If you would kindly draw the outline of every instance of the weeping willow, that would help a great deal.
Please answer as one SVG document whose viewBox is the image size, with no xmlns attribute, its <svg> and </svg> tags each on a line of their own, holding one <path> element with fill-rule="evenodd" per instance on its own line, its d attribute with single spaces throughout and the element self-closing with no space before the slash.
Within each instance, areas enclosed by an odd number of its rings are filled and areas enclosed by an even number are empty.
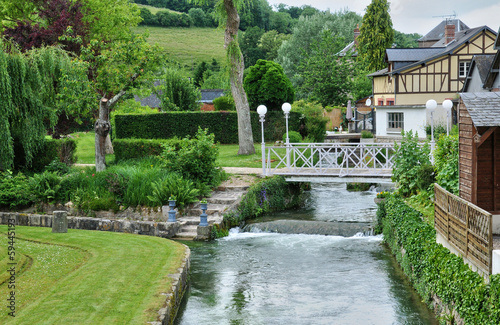
<svg viewBox="0 0 500 325">
<path fill-rule="evenodd" d="M 34 156 L 42 147 L 47 128 L 52 128 L 56 123 L 59 112 L 56 97 L 58 92 L 59 80 L 64 72 L 69 66 L 70 61 L 67 55 L 59 49 L 54 47 L 49 47 L 38 49 L 24 53 L 17 52 L 11 48 L 7 48 L 6 44 L 0 43 L 0 169 L 11 169 L 14 165 L 14 158 L 15 147 L 19 148 L 23 155 L 26 166 L 30 166 Z"/>
</svg>

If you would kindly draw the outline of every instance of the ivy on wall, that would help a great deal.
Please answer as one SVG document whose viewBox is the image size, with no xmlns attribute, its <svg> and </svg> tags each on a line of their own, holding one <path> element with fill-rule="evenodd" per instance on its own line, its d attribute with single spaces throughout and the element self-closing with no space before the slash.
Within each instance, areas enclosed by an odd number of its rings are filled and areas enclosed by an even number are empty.
<svg viewBox="0 0 500 325">
<path fill-rule="evenodd" d="M 379 205 L 378 218 L 382 221 L 384 240 L 390 248 L 405 273 L 424 300 L 430 304 L 433 296 L 437 296 L 448 309 L 456 311 L 465 324 L 500 324 L 500 275 L 492 275 L 488 285 L 481 275 L 473 271 L 463 262 L 462 258 L 453 254 L 447 249 L 436 242 L 436 233 L 433 227 L 423 221 L 421 213 L 406 205 L 401 198 L 390 197 L 383 203 Z"/>
</svg>

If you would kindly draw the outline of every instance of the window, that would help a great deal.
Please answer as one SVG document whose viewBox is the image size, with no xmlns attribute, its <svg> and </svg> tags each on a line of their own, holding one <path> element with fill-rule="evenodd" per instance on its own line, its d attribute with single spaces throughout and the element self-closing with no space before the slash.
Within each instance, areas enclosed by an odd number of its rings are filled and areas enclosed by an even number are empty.
<svg viewBox="0 0 500 325">
<path fill-rule="evenodd" d="M 459 76 L 460 78 L 464 78 L 467 76 L 470 66 L 470 61 L 461 61 L 463 62 L 459 62 Z"/>
<path fill-rule="evenodd" d="M 387 99 L 386 101 L 386 105 L 389 106 L 394 106 L 395 104 L 395 103 L 394 99 Z"/>
<path fill-rule="evenodd" d="M 400 132 L 405 129 L 404 128 L 404 114 L 402 113 L 387 113 L 388 115 L 388 119 L 387 131 L 392 132 Z"/>
<path fill-rule="evenodd" d="M 384 104 L 384 99 L 378 99 L 378 106 L 383 106 Z"/>
</svg>

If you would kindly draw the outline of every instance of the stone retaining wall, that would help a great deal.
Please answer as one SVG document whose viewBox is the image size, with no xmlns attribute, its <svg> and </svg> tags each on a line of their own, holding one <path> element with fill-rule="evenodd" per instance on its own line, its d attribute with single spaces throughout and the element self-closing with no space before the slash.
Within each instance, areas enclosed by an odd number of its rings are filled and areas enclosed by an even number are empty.
<svg viewBox="0 0 500 325">
<path fill-rule="evenodd" d="M 110 219 L 105 219 L 86 217 L 80 217 L 68 216 L 68 229 L 94 230 L 107 231 L 130 233 L 168 238 L 173 238 L 180 227 L 180 222 L 165 222 L 143 221 L 114 220 Z M 0 212 L 0 224 L 7 224 L 7 219 L 16 219 L 16 225 L 23 226 L 52 227 L 53 215 L 44 215 L 20 213 L 12 213 Z"/>
</svg>

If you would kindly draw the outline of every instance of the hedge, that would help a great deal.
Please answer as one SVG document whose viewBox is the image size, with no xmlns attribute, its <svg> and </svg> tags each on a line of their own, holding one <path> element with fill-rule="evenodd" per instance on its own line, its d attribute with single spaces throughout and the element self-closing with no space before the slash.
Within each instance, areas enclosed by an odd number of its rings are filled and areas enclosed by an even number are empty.
<svg viewBox="0 0 500 325">
<path fill-rule="evenodd" d="M 155 139 L 166 139 L 175 137 L 182 138 L 195 135 L 199 127 L 204 129 L 208 128 L 209 132 L 215 134 L 215 141 L 224 144 L 233 144 L 238 143 L 238 133 L 237 112 L 164 112 L 156 114 L 140 115 L 115 115 L 116 139 L 130 138 Z M 265 119 L 264 128 L 266 141 L 272 141 L 281 140 L 283 134 L 286 130 L 284 114 L 281 112 L 267 112 Z M 257 112 L 251 112 L 251 119 L 254 142 L 261 142 L 261 127 Z M 289 130 L 298 131 L 301 125 L 301 114 L 291 111 L 289 121 Z"/>
<path fill-rule="evenodd" d="M 56 159 L 69 165 L 76 162 L 76 141 L 70 138 L 56 139 L 45 139 L 42 148 L 37 152 L 33 158 L 31 166 L 26 166 L 24 152 L 21 147 L 15 145 L 15 150 L 14 169 L 28 169 L 37 172 L 43 170 L 45 166 L 49 165 L 52 161 Z"/>
<path fill-rule="evenodd" d="M 162 145 L 168 143 L 177 147 L 177 144 L 181 142 L 179 139 L 115 139 L 113 142 L 113 146 L 115 157 L 115 162 L 117 162 L 130 159 L 146 157 L 147 156 L 159 156 L 163 150 Z"/>
<path fill-rule="evenodd" d="M 470 269 L 468 265 L 464 263 L 462 258 L 457 256 L 441 245 L 436 243 L 436 233 L 433 227 L 423 221 L 421 213 L 406 205 L 401 198 L 389 197 L 385 202 L 379 205 L 379 214 L 382 221 L 384 240 L 388 245 L 405 273 L 424 300 L 431 304 L 433 296 L 437 296 L 448 310 L 455 310 L 466 324 L 500 324 L 500 275 L 490 275 L 490 284 L 486 283 L 483 277 Z M 451 318 L 449 315 L 443 318 Z"/>
</svg>

